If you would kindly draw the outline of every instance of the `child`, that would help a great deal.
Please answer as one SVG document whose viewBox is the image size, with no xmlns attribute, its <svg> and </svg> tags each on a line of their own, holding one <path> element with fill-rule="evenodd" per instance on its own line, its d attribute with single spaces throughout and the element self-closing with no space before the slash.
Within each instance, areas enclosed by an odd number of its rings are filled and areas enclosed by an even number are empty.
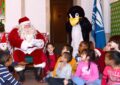
<svg viewBox="0 0 120 85">
<path fill-rule="evenodd" d="M 104 70 L 102 80 L 102 85 L 120 85 L 120 53 L 116 51 L 110 51 L 106 53 L 105 58 L 105 64 L 107 65 Z"/>
<path fill-rule="evenodd" d="M 84 41 L 82 41 L 79 45 L 79 50 L 78 48 L 79 54 L 83 51 L 81 50 L 88 49 L 89 45 L 88 42 Z M 79 55 L 75 57 L 76 61 L 79 62 L 80 60 L 80 56 Z"/>
<path fill-rule="evenodd" d="M 45 73 L 49 75 L 50 72 L 53 71 L 57 60 L 57 57 L 55 53 L 54 52 L 55 47 L 54 47 L 52 43 L 48 43 L 46 46 L 46 54 L 47 60 L 46 64 L 47 64 L 45 68 Z"/>
<path fill-rule="evenodd" d="M 110 40 L 106 45 L 103 50 L 97 49 L 99 50 L 101 54 L 97 62 L 99 67 L 99 72 L 102 74 L 104 70 L 105 66 L 106 66 L 104 60 L 105 62 L 105 53 L 108 51 L 115 50 L 120 52 L 120 43 L 116 40 L 117 41 L 113 40 Z"/>
<path fill-rule="evenodd" d="M 105 57 L 105 51 L 103 51 L 103 50 L 99 48 L 95 48 L 95 46 L 93 42 L 91 41 L 89 41 L 89 49 L 93 49 L 95 52 L 97 58 L 96 59 L 96 63 L 98 66 L 98 67 L 100 74 L 102 74 L 105 67 L 104 59 Z"/>
<path fill-rule="evenodd" d="M 120 52 L 120 42 L 119 42 L 115 40 L 112 40 L 108 42 L 106 46 L 105 46 L 103 50 L 106 51 L 115 50 Z"/>
<path fill-rule="evenodd" d="M 92 85 L 102 85 L 100 84 L 99 75 L 98 68 L 96 64 L 94 62 L 96 59 L 94 50 L 90 49 L 85 49 L 81 52 L 80 57 L 81 55 L 81 60 L 78 65 L 75 75 L 73 78 L 73 82 L 78 85 L 85 85 L 83 84 Z"/>
<path fill-rule="evenodd" d="M 68 52 L 72 55 L 73 48 L 69 45 L 65 45 L 64 47 L 63 45 L 63 48 L 61 52 L 61 55 L 65 52 Z M 68 63 L 71 65 L 72 69 L 72 73 L 73 75 L 76 70 L 77 64 L 75 58 L 72 57 L 72 60 Z M 52 76 L 55 77 L 56 75 L 56 69 L 58 65 L 58 64 L 61 60 L 61 57 L 62 56 L 60 56 L 57 61 L 53 72 L 52 71 Z"/>
<path fill-rule="evenodd" d="M 12 75 L 8 70 L 8 68 L 6 68 L 12 64 L 12 60 L 11 56 L 5 54 L 2 56 L 0 56 L 0 85 L 21 85 Z"/>
<path fill-rule="evenodd" d="M 65 79 L 68 80 L 71 78 L 72 69 L 70 64 L 68 64 L 71 60 L 72 59 L 72 55 L 70 53 L 66 52 L 64 52 L 61 57 L 61 61 L 59 62 L 57 67 L 56 70 L 56 76 L 54 77 L 50 77 L 48 80 L 48 84 L 51 85 L 64 85 L 64 83 L 63 83 Z M 72 85 L 72 83 L 68 83 L 68 85 Z"/>
</svg>

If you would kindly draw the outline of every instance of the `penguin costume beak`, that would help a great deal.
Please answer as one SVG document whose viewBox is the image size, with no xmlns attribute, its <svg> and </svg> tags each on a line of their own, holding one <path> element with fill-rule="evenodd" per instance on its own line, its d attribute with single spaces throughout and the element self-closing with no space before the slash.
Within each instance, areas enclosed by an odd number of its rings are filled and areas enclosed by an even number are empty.
<svg viewBox="0 0 120 85">
<path fill-rule="evenodd" d="M 70 16 L 69 21 L 72 26 L 75 26 L 77 23 L 78 25 L 78 23 L 80 19 L 79 15 L 78 14 L 78 13 L 75 14 L 75 18 L 73 18 L 71 14 L 69 14 L 69 18 Z"/>
</svg>

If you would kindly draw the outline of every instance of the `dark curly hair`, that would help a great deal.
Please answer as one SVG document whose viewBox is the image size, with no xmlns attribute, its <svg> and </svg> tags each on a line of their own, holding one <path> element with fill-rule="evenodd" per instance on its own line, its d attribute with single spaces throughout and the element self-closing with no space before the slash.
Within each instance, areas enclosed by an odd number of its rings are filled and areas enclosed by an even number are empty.
<svg viewBox="0 0 120 85">
<path fill-rule="evenodd" d="M 84 49 L 81 54 L 86 54 L 87 58 L 88 56 L 89 58 L 88 71 L 90 68 L 90 66 L 91 62 L 95 62 L 96 60 L 95 51 L 92 49 Z"/>
<path fill-rule="evenodd" d="M 9 60 L 11 56 L 10 54 L 3 54 L 1 55 L 0 56 L 0 64 L 5 65 L 6 62 L 9 61 Z"/>
<path fill-rule="evenodd" d="M 109 51 L 105 53 L 109 55 L 105 55 L 106 58 L 107 56 L 110 60 L 114 60 L 116 65 L 120 65 L 120 52 L 116 51 Z"/>
<path fill-rule="evenodd" d="M 64 56 L 67 60 L 67 62 L 70 62 L 72 60 L 72 56 L 69 52 L 65 52 L 61 55 Z"/>
</svg>

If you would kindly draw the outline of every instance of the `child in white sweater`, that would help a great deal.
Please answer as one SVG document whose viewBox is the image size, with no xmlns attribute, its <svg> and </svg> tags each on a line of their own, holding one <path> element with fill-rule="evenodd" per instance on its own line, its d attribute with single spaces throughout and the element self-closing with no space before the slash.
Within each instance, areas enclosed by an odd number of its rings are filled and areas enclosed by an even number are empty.
<svg viewBox="0 0 120 85">
<path fill-rule="evenodd" d="M 62 55 L 60 63 L 59 63 L 57 68 L 56 71 L 56 76 L 54 77 L 50 77 L 48 80 L 48 84 L 51 85 L 64 85 L 64 80 L 69 80 L 69 82 L 71 77 L 72 71 L 72 69 L 70 64 L 68 64 L 69 60 L 70 62 L 72 58 L 72 55 L 70 53 L 66 52 L 65 51 Z M 72 80 L 71 82 L 67 85 L 72 85 Z"/>
</svg>

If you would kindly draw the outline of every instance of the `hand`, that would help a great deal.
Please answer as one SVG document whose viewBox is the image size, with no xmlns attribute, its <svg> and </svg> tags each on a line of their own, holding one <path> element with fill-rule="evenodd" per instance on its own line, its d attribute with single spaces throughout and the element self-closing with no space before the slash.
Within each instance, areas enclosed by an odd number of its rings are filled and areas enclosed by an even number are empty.
<svg viewBox="0 0 120 85">
<path fill-rule="evenodd" d="M 50 71 L 47 71 L 47 74 L 50 74 Z"/>
<path fill-rule="evenodd" d="M 40 47 L 38 48 L 43 48 L 44 44 L 44 41 L 41 39 L 34 39 L 33 41 L 35 46 Z"/>
<path fill-rule="evenodd" d="M 64 79 L 63 83 L 64 81 L 64 85 L 68 85 L 68 80 L 66 79 Z"/>
<path fill-rule="evenodd" d="M 27 64 L 29 64 L 23 61 L 21 62 L 19 62 L 18 65 L 22 65 L 23 66 Z"/>
<path fill-rule="evenodd" d="M 21 49 L 26 51 L 28 48 L 33 46 L 33 43 L 31 42 L 27 42 L 29 41 L 24 40 L 21 45 Z"/>
</svg>

